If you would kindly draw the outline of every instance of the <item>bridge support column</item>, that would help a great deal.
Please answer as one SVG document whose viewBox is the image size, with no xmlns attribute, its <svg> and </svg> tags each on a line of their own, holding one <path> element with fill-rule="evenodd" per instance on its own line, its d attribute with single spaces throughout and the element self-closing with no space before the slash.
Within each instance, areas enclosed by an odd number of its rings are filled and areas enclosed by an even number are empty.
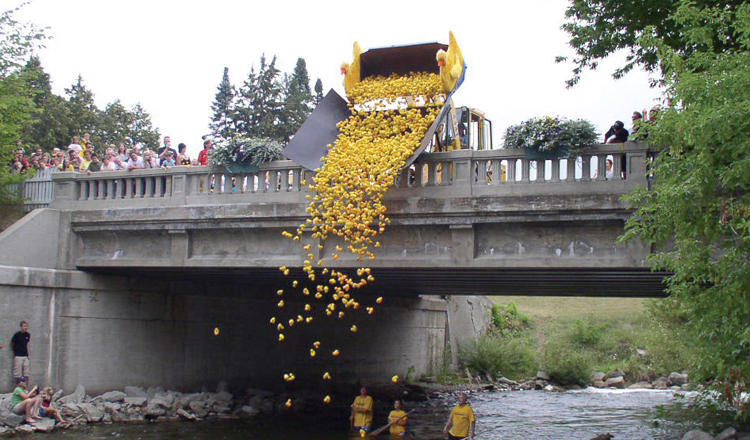
<svg viewBox="0 0 750 440">
<path fill-rule="evenodd" d="M 453 263 L 460 264 L 470 263 L 474 260 L 476 251 L 475 242 L 475 237 L 473 225 L 451 225 L 450 227 L 452 242 L 451 260 Z"/>
<path fill-rule="evenodd" d="M 177 230 L 169 230 L 168 233 L 171 243 L 170 261 L 173 266 L 185 266 L 187 261 L 189 254 L 188 256 L 189 239 L 187 231 L 183 229 Z"/>
</svg>

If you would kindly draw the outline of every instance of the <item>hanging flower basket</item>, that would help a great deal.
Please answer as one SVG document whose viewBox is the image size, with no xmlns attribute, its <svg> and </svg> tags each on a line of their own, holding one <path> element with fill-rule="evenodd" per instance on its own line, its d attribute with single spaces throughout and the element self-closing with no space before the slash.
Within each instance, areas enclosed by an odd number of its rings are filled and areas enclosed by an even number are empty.
<svg viewBox="0 0 750 440">
<path fill-rule="evenodd" d="M 218 139 L 215 147 L 211 154 L 211 162 L 216 165 L 223 166 L 232 173 L 250 173 L 259 171 L 259 165 L 268 162 L 275 160 L 283 159 L 283 144 L 275 140 L 264 138 L 256 138 L 236 137 L 233 139 Z"/>
</svg>

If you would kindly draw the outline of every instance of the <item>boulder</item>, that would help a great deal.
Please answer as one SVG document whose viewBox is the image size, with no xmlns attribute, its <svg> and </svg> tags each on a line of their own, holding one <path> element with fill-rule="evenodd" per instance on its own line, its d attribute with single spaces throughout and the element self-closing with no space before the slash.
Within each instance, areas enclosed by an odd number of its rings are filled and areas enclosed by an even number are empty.
<svg viewBox="0 0 750 440">
<path fill-rule="evenodd" d="M 95 405 L 88 403 L 90 404 L 83 404 L 79 405 L 80 410 L 81 410 L 85 417 L 87 422 L 92 423 L 100 422 L 104 416 L 104 410 L 100 409 Z"/>
<path fill-rule="evenodd" d="M 518 382 L 504 377 L 500 377 L 498 380 L 500 383 L 512 386 L 514 386 L 518 385 Z"/>
<path fill-rule="evenodd" d="M 155 405 L 165 409 L 170 408 L 171 408 L 171 402 L 167 402 L 167 401 L 163 399 L 158 397 L 154 397 L 153 399 L 149 400 L 148 405 L 149 406 Z"/>
<path fill-rule="evenodd" d="M 8 412 L 2 419 L 2 424 L 13 428 L 17 427 L 25 421 L 25 417 L 11 412 Z"/>
<path fill-rule="evenodd" d="M 593 382 L 593 386 L 597 388 L 605 388 L 606 386 L 605 382 L 600 380 L 598 380 Z"/>
<path fill-rule="evenodd" d="M 203 411 L 205 407 L 205 403 L 202 401 L 195 400 L 190 402 L 189 401 L 188 407 L 195 413 L 197 413 Z"/>
<path fill-rule="evenodd" d="M 642 358 L 647 356 L 648 354 L 647 350 L 641 349 L 636 349 L 636 353 L 638 357 Z"/>
<path fill-rule="evenodd" d="M 607 433 L 605 434 L 601 434 L 589 440 L 610 440 L 614 438 L 615 437 L 611 434 Z"/>
<path fill-rule="evenodd" d="M 664 390 L 662 389 L 667 389 L 668 385 L 668 383 L 667 378 L 663 377 L 661 377 L 656 379 L 653 383 L 653 388 L 655 389 L 659 389 Z"/>
<path fill-rule="evenodd" d="M 143 397 L 126 397 L 124 398 L 124 402 L 133 406 L 141 407 L 146 405 L 147 401 L 148 400 L 146 396 L 141 396 Z"/>
<path fill-rule="evenodd" d="M 188 412 L 181 408 L 177 410 L 176 414 L 180 417 L 184 419 L 189 420 L 191 421 L 196 420 L 196 416 Z"/>
<path fill-rule="evenodd" d="M 120 403 L 106 402 L 104 404 L 104 408 L 107 413 L 113 413 L 117 412 L 121 409 L 122 405 Z"/>
<path fill-rule="evenodd" d="M 245 415 L 252 417 L 256 416 L 259 414 L 259 410 L 252 406 L 246 405 L 241 408 L 242 413 Z"/>
<path fill-rule="evenodd" d="M 105 402 L 122 402 L 127 395 L 126 393 L 119 391 L 111 391 L 101 395 L 100 398 Z"/>
<path fill-rule="evenodd" d="M 654 387 L 651 383 L 643 381 L 641 381 L 626 387 L 629 389 L 651 389 Z"/>
<path fill-rule="evenodd" d="M 608 378 L 605 382 L 605 387 L 625 388 L 625 382 L 624 377 L 620 376 L 614 376 L 616 377 L 612 377 Z"/>
<path fill-rule="evenodd" d="M 188 405 L 190 402 L 198 400 L 205 400 L 206 396 L 205 394 L 201 393 L 191 393 L 193 394 L 188 394 L 181 397 L 181 401 L 182 400 L 184 405 Z"/>
<path fill-rule="evenodd" d="M 34 424 L 34 429 L 37 431 L 46 433 L 54 430 L 55 426 L 55 420 L 50 418 L 46 418 L 39 420 Z"/>
<path fill-rule="evenodd" d="M 173 392 L 167 392 L 163 393 L 159 393 L 155 394 L 153 398 L 149 401 L 157 401 L 165 403 L 167 406 L 171 406 L 175 399 L 175 396 Z"/>
<path fill-rule="evenodd" d="M 144 388 L 140 387 L 130 386 L 126 386 L 124 389 L 125 394 L 129 397 L 148 397 L 148 395 Z"/>
<path fill-rule="evenodd" d="M 620 377 L 624 377 L 625 375 L 625 373 L 621 370 L 617 370 L 607 373 L 607 377 L 609 378 Z"/>
<path fill-rule="evenodd" d="M 63 397 L 58 400 L 63 404 L 68 403 L 79 404 L 83 403 L 86 396 L 85 386 L 79 384 L 75 391 L 73 393 Z"/>
<path fill-rule="evenodd" d="M 668 386 L 680 386 L 688 382 L 688 375 L 675 372 L 669 374 L 667 380 Z"/>
<path fill-rule="evenodd" d="M 166 411 L 165 408 L 157 404 L 151 403 L 150 402 L 146 408 L 146 416 L 154 418 L 157 417 L 166 415 Z"/>
<path fill-rule="evenodd" d="M 591 374 L 591 377 L 592 381 L 596 382 L 597 381 L 601 381 L 603 382 L 606 378 L 606 374 L 602 372 L 595 372 Z"/>
<path fill-rule="evenodd" d="M 705 432 L 698 430 L 694 430 L 686 433 L 682 438 L 682 440 L 714 440 L 713 436 Z"/>
<path fill-rule="evenodd" d="M 233 397 L 231 393 L 224 391 L 215 394 L 211 396 L 211 397 L 217 401 L 223 402 L 227 402 L 232 401 Z"/>
<path fill-rule="evenodd" d="M 537 370 L 536 377 L 534 378 L 548 381 L 550 380 L 549 374 L 548 376 L 547 373 L 543 371 L 539 370 L 538 372 Z"/>
<path fill-rule="evenodd" d="M 34 429 L 33 425 L 24 424 L 17 427 L 15 429 L 17 433 L 33 433 L 35 429 Z"/>
<path fill-rule="evenodd" d="M 715 440 L 735 440 L 737 437 L 738 432 L 735 428 L 731 427 L 730 427 L 721 432 L 716 438 Z"/>
</svg>

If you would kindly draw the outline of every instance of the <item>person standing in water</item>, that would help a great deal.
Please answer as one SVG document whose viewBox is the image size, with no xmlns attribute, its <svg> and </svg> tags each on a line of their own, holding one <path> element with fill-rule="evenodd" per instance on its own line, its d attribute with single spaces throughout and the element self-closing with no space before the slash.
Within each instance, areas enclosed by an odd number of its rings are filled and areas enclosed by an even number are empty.
<svg viewBox="0 0 750 440">
<path fill-rule="evenodd" d="M 388 417 L 388 421 L 390 425 L 390 434 L 393 436 L 406 436 L 406 430 L 405 426 L 407 425 L 408 421 L 407 413 L 403 410 L 403 404 L 401 400 L 395 400 L 394 405 L 394 409 L 390 412 Z"/>
<path fill-rule="evenodd" d="M 359 431 L 370 432 L 372 425 L 374 402 L 372 397 L 367 394 L 367 389 L 363 386 L 360 391 L 360 395 L 355 398 L 353 403 L 351 406 L 352 411 L 350 417 L 350 426 L 354 429 Z"/>
<path fill-rule="evenodd" d="M 467 402 L 468 398 L 466 394 L 461 394 L 457 405 L 452 410 L 443 432 L 447 435 L 449 440 L 460 440 L 469 437 L 475 437 L 475 416 L 472 408 Z"/>
</svg>

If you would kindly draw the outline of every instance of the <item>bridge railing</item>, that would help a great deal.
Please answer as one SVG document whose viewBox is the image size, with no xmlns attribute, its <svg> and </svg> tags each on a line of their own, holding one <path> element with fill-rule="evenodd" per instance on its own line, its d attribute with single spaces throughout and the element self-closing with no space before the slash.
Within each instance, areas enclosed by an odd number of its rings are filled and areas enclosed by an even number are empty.
<svg viewBox="0 0 750 440">
<path fill-rule="evenodd" d="M 57 172 L 57 168 L 49 168 L 36 171 L 35 175 L 20 183 L 8 185 L 5 190 L 14 197 L 18 196 L 23 199 L 24 211 L 29 212 L 35 209 L 47 207 L 54 200 L 54 183 L 51 177 L 53 173 Z"/>
<path fill-rule="evenodd" d="M 454 195 L 472 195 L 501 194 L 504 190 L 517 194 L 548 194 L 585 191 L 600 192 L 624 192 L 636 184 L 646 185 L 647 147 L 638 143 L 629 142 L 624 144 L 597 145 L 576 158 L 528 159 L 523 149 L 477 151 L 467 150 L 424 154 L 410 167 L 401 171 L 397 177 L 394 192 L 399 193 L 436 192 L 449 191 Z M 125 200 L 157 200 L 156 204 L 220 203 L 229 197 L 246 200 L 272 201 L 286 198 L 290 201 L 301 199 L 300 193 L 308 191 L 302 181 L 312 182 L 314 173 L 289 160 L 266 163 L 258 171 L 233 173 L 221 167 L 198 167 L 178 166 L 167 169 L 157 169 L 90 173 L 54 173 L 55 201 L 62 209 L 69 204 L 92 203 L 106 201 L 125 207 Z M 613 161 L 612 171 L 608 177 L 606 169 L 606 159 Z"/>
</svg>

